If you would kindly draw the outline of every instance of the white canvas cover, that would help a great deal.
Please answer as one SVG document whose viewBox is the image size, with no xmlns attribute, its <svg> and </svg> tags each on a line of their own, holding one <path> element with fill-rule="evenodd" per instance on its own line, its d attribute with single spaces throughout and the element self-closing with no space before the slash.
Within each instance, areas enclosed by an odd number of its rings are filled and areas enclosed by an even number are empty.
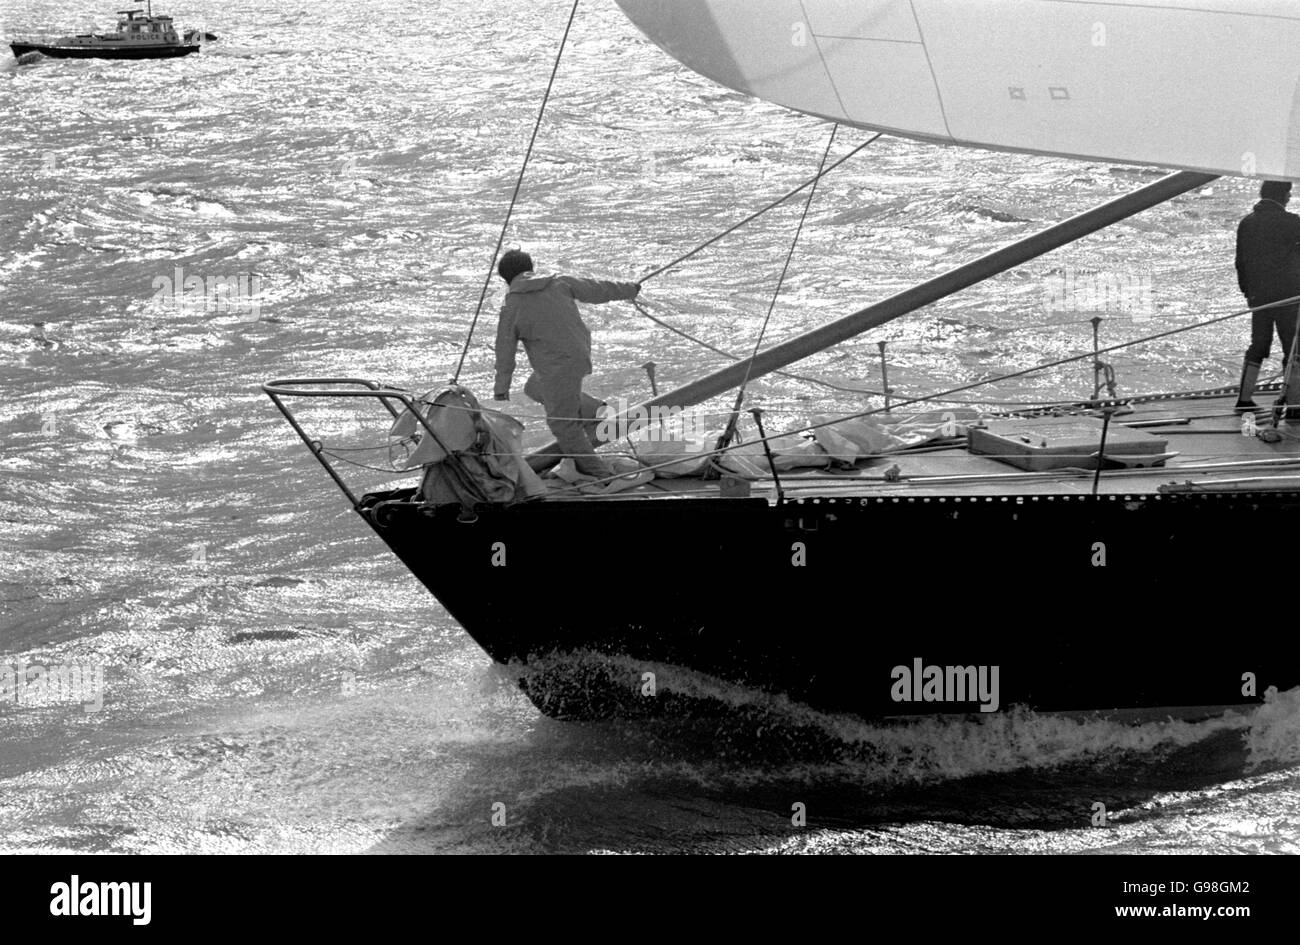
<svg viewBox="0 0 1300 945">
<path fill-rule="evenodd" d="M 430 435 L 410 409 L 403 411 L 390 430 L 390 436 L 415 439 L 416 445 L 405 464 L 406 468 L 425 467 L 425 475 L 421 488 L 422 499 L 436 504 L 455 502 L 470 504 L 478 501 L 503 502 L 544 494 L 546 488 L 524 459 L 522 449 L 523 424 L 506 414 L 481 407 L 472 393 L 457 384 L 429 391 L 416 402 L 434 436 Z"/>
</svg>

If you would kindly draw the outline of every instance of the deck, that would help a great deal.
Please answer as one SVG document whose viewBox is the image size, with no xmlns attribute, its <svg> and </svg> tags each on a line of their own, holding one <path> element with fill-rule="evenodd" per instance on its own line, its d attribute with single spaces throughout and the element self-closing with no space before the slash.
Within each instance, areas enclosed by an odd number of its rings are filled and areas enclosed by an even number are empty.
<svg viewBox="0 0 1300 945">
<path fill-rule="evenodd" d="M 1144 400 L 1132 404 L 1131 412 L 1114 416 L 1111 426 L 1139 429 L 1168 441 L 1166 452 L 1178 454 L 1157 466 L 1103 470 L 1095 487 L 1100 494 L 1138 495 L 1175 491 L 1300 491 L 1300 422 L 1280 426 L 1281 440 L 1273 444 L 1253 435 L 1243 435 L 1243 419 L 1234 414 L 1235 392 Z M 822 496 L 847 497 L 987 495 L 1088 495 L 1094 492 L 1095 469 L 1071 468 L 1029 473 L 992 456 L 972 454 L 964 441 L 884 454 L 847 469 L 794 470 L 778 474 L 787 500 Z M 594 501 L 681 496 L 717 497 L 721 489 L 719 482 L 693 478 L 658 478 L 646 484 L 611 496 L 583 496 Z M 1275 384 L 1256 393 L 1259 426 L 1268 426 L 1269 408 L 1277 396 Z M 775 499 L 774 481 L 767 479 L 751 483 L 752 495 Z M 546 479 L 556 497 L 575 498 L 574 490 L 560 481 Z"/>
</svg>

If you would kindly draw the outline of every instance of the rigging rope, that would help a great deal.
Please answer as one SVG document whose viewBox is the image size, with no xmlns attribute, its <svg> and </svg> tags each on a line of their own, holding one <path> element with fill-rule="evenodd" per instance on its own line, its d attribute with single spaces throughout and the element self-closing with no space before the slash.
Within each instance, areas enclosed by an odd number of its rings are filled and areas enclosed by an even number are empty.
<svg viewBox="0 0 1300 945">
<path fill-rule="evenodd" d="M 630 302 L 643 316 L 664 328 L 708 350 L 732 360 L 741 360 L 741 356 L 731 353 L 672 325 L 648 312 L 638 300 L 634 299 Z M 773 374 L 825 387 L 839 392 L 883 397 L 882 392 L 872 389 L 843 386 L 816 377 L 785 371 L 772 371 Z"/>
<path fill-rule="evenodd" d="M 774 291 L 751 354 L 746 364 L 745 374 L 739 387 L 731 415 L 724 431 L 717 442 L 719 448 L 727 446 L 735 435 L 737 423 L 752 372 L 754 361 L 759 351 L 782 288 L 817 189 L 817 183 L 823 174 L 838 128 L 837 122 L 833 127 L 812 185 L 810 189 Z"/>
<path fill-rule="evenodd" d="M 566 44 L 581 0 L 574 0 L 541 104 L 515 185 L 509 206 L 494 250 L 491 257 L 487 274 L 474 315 L 451 383 L 457 383 L 465 362 L 491 281 L 499 254 L 507 233 L 510 220 L 518 198 L 524 177 L 543 118 Z"/>
<path fill-rule="evenodd" d="M 828 167 L 824 166 L 819 173 L 770 203 L 700 244 L 688 252 L 659 267 L 640 279 L 639 283 L 643 284 L 653 278 L 691 258 L 703 250 L 773 209 L 810 186 L 815 186 L 818 180 L 835 169 L 882 136 L 882 133 L 877 133 L 849 152 Z"/>
</svg>

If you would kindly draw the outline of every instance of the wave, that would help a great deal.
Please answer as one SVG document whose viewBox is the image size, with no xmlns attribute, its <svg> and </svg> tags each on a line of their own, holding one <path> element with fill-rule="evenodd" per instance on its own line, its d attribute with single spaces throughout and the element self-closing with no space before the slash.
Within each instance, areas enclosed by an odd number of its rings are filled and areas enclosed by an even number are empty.
<svg viewBox="0 0 1300 945">
<path fill-rule="evenodd" d="M 1135 724 L 1096 717 L 1038 713 L 1019 707 L 994 715 L 925 717 L 873 721 L 820 711 L 790 699 L 672 666 L 587 652 L 511 666 L 507 671 L 535 698 L 555 700 L 576 717 L 582 713 L 566 697 L 591 702 L 604 682 L 638 700 L 638 688 L 625 683 L 653 672 L 656 691 L 647 723 L 661 736 L 680 738 L 686 748 L 702 732 L 707 732 L 707 751 L 711 757 L 722 744 L 735 760 L 757 762 L 766 759 L 788 764 L 851 766 L 859 779 L 880 785 L 932 782 L 1077 764 L 1113 765 L 1117 758 L 1166 754 L 1227 736 L 1233 753 L 1243 755 L 1246 769 L 1300 762 L 1300 689 L 1269 695 L 1263 707 L 1231 711 L 1220 717 L 1194 722 L 1172 719 Z M 538 692 L 539 673 L 545 678 L 545 691 Z M 1236 758 L 1230 765 L 1237 772 L 1244 766 Z M 596 711 L 610 708 L 601 702 Z"/>
</svg>

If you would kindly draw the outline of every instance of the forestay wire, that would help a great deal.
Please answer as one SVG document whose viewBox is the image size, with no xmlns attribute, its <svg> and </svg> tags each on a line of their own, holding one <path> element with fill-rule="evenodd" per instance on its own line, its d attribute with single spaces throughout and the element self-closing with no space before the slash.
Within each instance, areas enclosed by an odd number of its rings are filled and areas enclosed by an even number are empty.
<svg viewBox="0 0 1300 945">
<path fill-rule="evenodd" d="M 465 362 L 500 253 L 519 194 L 525 174 L 555 80 L 563 53 L 581 0 L 574 0 L 532 132 L 500 233 L 490 260 L 488 270 L 473 318 L 464 343 L 456 370 L 450 383 L 457 383 Z"/>
</svg>

